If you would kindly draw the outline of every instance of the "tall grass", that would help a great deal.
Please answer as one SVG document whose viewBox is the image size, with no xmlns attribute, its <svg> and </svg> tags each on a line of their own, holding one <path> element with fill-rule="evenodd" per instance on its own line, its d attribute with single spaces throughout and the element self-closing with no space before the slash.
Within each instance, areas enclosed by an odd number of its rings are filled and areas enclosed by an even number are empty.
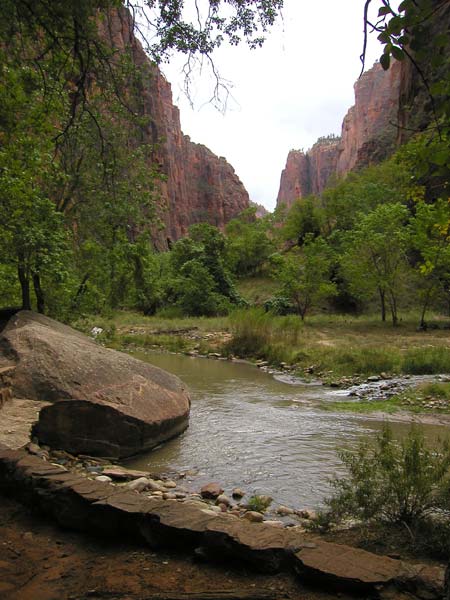
<svg viewBox="0 0 450 600">
<path fill-rule="evenodd" d="M 416 348 L 408 350 L 405 354 L 403 361 L 402 369 L 404 373 L 420 375 L 421 374 L 437 374 L 450 372 L 450 349 L 442 346 L 440 347 L 434 347 Z"/>
<path fill-rule="evenodd" d="M 236 310 L 230 315 L 229 324 L 233 338 L 225 345 L 226 352 L 240 356 L 248 356 L 267 360 L 273 364 L 278 364 L 282 362 L 291 362 L 294 353 L 299 344 L 302 324 L 298 317 L 276 317 L 258 308 Z"/>
</svg>

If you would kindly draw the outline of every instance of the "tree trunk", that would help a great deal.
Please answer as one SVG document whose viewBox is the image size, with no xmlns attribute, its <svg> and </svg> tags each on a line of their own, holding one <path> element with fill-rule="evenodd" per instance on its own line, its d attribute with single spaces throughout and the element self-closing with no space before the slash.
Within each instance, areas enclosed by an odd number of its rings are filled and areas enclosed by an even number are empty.
<svg viewBox="0 0 450 600">
<path fill-rule="evenodd" d="M 28 271 L 25 265 L 25 260 L 23 255 L 19 255 L 18 270 L 18 276 L 21 287 L 22 303 L 22 310 L 31 310 L 30 286 L 29 275 Z"/>
<path fill-rule="evenodd" d="M 380 288 L 378 288 L 380 299 L 381 314 L 381 318 L 382 322 L 386 322 L 386 308 L 385 291 Z"/>
<path fill-rule="evenodd" d="M 37 309 L 39 313 L 44 314 L 45 310 L 45 300 L 44 293 L 41 286 L 40 278 L 39 273 L 34 272 L 32 276 L 34 289 L 36 297 L 37 305 Z"/>
</svg>

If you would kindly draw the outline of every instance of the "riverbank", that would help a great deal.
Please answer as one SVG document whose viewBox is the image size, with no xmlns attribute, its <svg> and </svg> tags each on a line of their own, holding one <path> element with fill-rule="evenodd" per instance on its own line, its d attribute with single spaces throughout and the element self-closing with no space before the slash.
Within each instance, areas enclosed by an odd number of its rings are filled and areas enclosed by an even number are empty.
<svg viewBox="0 0 450 600">
<path fill-rule="evenodd" d="M 390 383 L 397 376 L 450 373 L 450 346 L 447 321 L 436 318 L 434 327 L 426 331 L 417 331 L 415 316 L 405 318 L 396 329 L 369 316 L 353 317 L 333 315 L 312 317 L 304 323 L 297 317 L 275 317 L 251 310 L 229 317 L 207 318 L 163 319 L 156 317 L 145 317 L 136 313 L 119 311 L 107 319 L 93 318 L 78 321 L 75 325 L 82 330 L 95 336 L 100 342 L 112 347 L 125 350 L 152 351 L 160 350 L 216 359 L 245 359 L 263 368 L 280 370 L 306 380 L 320 379 L 325 385 L 348 390 L 352 397 L 345 403 L 342 398 L 337 402 L 323 404 L 324 409 L 369 413 L 425 415 L 436 414 L 450 414 L 450 383 L 446 380 L 419 384 L 415 386 L 406 385 L 393 393 L 389 392 Z M 377 396 L 368 397 L 352 389 L 356 386 L 382 380 L 385 390 Z"/>
</svg>

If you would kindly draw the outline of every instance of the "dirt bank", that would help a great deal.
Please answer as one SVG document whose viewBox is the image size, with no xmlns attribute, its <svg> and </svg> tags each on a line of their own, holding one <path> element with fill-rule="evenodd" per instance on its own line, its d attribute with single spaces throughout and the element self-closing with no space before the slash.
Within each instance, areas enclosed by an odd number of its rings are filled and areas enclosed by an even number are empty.
<svg viewBox="0 0 450 600">
<path fill-rule="evenodd" d="M 19 503 L 0 496 L 0 600 L 86 600 L 92 598 L 115 600 L 282 600 L 328 600 L 336 596 L 303 588 L 294 576 L 283 574 L 272 576 L 256 575 L 243 569 L 229 568 L 200 563 L 171 554 L 155 553 L 139 545 L 110 543 L 60 529 L 41 517 L 37 517 Z M 340 593 L 339 598 L 347 598 Z"/>
</svg>

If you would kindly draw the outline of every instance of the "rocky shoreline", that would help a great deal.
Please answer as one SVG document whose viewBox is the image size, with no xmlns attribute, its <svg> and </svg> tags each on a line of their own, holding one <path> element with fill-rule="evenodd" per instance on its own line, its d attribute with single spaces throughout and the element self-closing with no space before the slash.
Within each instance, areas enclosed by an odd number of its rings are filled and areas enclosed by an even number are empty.
<svg viewBox="0 0 450 600">
<path fill-rule="evenodd" d="M 45 455 L 29 454 L 29 450 L 0 450 L 0 491 L 7 496 L 11 496 L 55 519 L 61 526 L 114 539 L 134 539 L 156 550 L 163 549 L 191 554 L 208 561 L 242 565 L 263 573 L 291 572 L 296 574 L 301 582 L 309 582 L 329 590 L 341 590 L 359 594 L 388 598 L 404 592 L 423 600 L 441 599 L 444 592 L 444 572 L 442 568 L 410 563 L 384 556 L 379 556 L 359 549 L 327 542 L 306 534 L 298 528 L 286 528 L 245 518 L 200 506 L 200 502 L 191 500 L 181 503 L 175 499 L 144 496 L 135 490 L 71 472 L 65 466 L 48 462 Z M 31 450 L 40 453 L 48 451 L 31 446 Z M 95 477 L 103 477 L 91 469 L 90 473 Z M 132 480 L 137 482 L 142 478 L 138 477 Z"/>
</svg>

